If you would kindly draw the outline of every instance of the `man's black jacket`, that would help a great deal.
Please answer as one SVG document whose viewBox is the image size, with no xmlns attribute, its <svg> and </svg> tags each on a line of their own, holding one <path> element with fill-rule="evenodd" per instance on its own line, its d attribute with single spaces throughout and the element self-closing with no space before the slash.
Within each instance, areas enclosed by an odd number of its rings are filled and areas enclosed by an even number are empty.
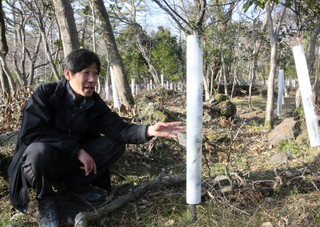
<svg viewBox="0 0 320 227">
<path fill-rule="evenodd" d="M 117 114 L 111 111 L 97 93 L 92 94 L 94 105 L 88 109 L 80 112 L 71 120 L 66 116 L 66 110 L 67 106 L 64 98 L 67 91 L 66 86 L 67 80 L 63 79 L 62 81 L 41 84 L 34 92 L 23 109 L 23 117 L 20 131 L 15 150 L 13 159 L 8 170 L 10 190 L 10 200 L 12 205 L 20 211 L 25 213 L 28 208 L 28 204 L 29 200 L 26 181 L 21 166 L 21 157 L 28 145 L 34 142 L 44 142 L 48 143 L 58 152 L 67 158 L 72 159 L 76 158 L 76 154 L 81 148 L 81 144 L 99 136 L 103 135 L 115 141 L 126 143 L 143 143 L 147 141 L 146 134 L 147 125 L 134 125 L 125 123 Z"/>
</svg>

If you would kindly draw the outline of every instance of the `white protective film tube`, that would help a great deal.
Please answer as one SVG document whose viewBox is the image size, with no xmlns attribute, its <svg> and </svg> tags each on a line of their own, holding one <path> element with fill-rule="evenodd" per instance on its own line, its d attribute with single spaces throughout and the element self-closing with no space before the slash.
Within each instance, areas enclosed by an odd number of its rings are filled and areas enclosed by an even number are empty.
<svg viewBox="0 0 320 227">
<path fill-rule="evenodd" d="M 133 78 L 131 81 L 131 88 L 132 94 L 134 97 L 135 86 L 135 82 Z"/>
<path fill-rule="evenodd" d="M 293 47 L 293 51 L 298 79 L 299 85 L 300 87 L 303 106 L 306 120 L 308 132 L 311 147 L 312 146 L 319 146 L 320 144 L 318 118 L 316 114 L 313 98 L 312 92 L 307 63 L 303 50 L 302 46 Z"/>
<path fill-rule="evenodd" d="M 284 87 L 284 97 L 288 97 L 288 93 L 287 88 L 289 84 L 289 81 L 285 80 Z"/>
<path fill-rule="evenodd" d="M 115 83 L 115 81 L 113 73 L 112 67 L 110 67 L 111 80 L 112 84 L 112 89 L 114 104 L 114 109 L 120 109 L 119 99 L 117 89 Z"/>
<path fill-rule="evenodd" d="M 109 78 L 107 75 L 105 85 L 105 99 L 108 100 L 109 98 Z"/>
<path fill-rule="evenodd" d="M 161 86 L 164 87 L 164 83 L 163 74 L 161 74 Z"/>
<path fill-rule="evenodd" d="M 189 204 L 199 204 L 201 201 L 201 182 L 202 148 L 202 123 L 203 101 L 203 84 L 202 80 L 203 66 L 203 56 L 202 47 L 200 39 L 200 36 L 194 35 L 187 36 L 187 126 L 186 124 L 187 130 L 187 175 L 186 202 Z"/>
<path fill-rule="evenodd" d="M 279 70 L 278 81 L 278 92 L 277 109 L 277 116 L 281 116 L 282 112 L 283 95 L 283 91 L 284 77 L 284 70 Z"/>
</svg>

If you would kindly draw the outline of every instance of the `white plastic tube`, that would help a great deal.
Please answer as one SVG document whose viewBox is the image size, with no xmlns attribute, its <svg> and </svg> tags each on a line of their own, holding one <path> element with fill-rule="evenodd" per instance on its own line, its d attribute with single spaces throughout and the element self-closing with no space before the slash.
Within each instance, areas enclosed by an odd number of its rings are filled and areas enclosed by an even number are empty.
<svg viewBox="0 0 320 227">
<path fill-rule="evenodd" d="M 319 146 L 320 144 L 319 130 L 318 119 L 316 114 L 315 107 L 313 99 L 311 86 L 307 63 L 303 50 L 303 46 L 297 46 L 293 47 L 293 51 L 298 79 L 300 87 L 303 106 L 306 120 L 309 138 L 311 146 Z"/>
<path fill-rule="evenodd" d="M 105 85 L 105 99 L 108 100 L 109 98 L 109 78 L 107 75 Z"/>
<path fill-rule="evenodd" d="M 135 92 L 134 94 L 135 88 L 135 83 L 133 82 L 135 82 L 133 78 L 131 81 L 131 88 L 132 94 L 134 97 Z"/>
<path fill-rule="evenodd" d="M 161 74 L 161 86 L 164 87 L 164 83 L 163 74 Z"/>
<path fill-rule="evenodd" d="M 186 124 L 187 132 L 187 175 L 186 202 L 189 204 L 199 204 L 201 201 L 201 175 L 202 153 L 202 123 L 203 101 L 203 86 L 202 82 L 203 64 L 203 56 L 202 47 L 200 39 L 200 36 L 194 35 L 187 36 L 187 126 Z"/>
<path fill-rule="evenodd" d="M 287 88 L 289 84 L 289 81 L 285 80 L 284 87 L 284 97 L 288 97 L 288 93 Z"/>
<path fill-rule="evenodd" d="M 279 70 L 278 81 L 278 92 L 277 109 L 277 116 L 281 116 L 282 112 L 283 97 L 283 93 L 284 77 L 284 70 Z"/>
<path fill-rule="evenodd" d="M 115 83 L 115 81 L 112 68 L 111 66 L 110 69 L 111 78 L 112 86 L 113 97 L 114 103 L 114 109 L 120 109 L 119 99 L 117 89 Z"/>
</svg>

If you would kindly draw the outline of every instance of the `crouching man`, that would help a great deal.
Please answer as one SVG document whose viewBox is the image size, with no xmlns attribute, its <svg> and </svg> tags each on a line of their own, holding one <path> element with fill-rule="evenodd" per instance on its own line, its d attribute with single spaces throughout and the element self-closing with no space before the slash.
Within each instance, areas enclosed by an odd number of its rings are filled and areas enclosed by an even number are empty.
<svg viewBox="0 0 320 227">
<path fill-rule="evenodd" d="M 23 213 L 27 212 L 29 199 L 28 192 L 28 187 L 32 187 L 36 192 L 39 203 L 39 226 L 59 226 L 59 219 L 55 199 L 59 193 L 79 199 L 95 205 L 101 203 L 104 199 L 102 195 L 91 190 L 90 185 L 94 185 L 106 190 L 111 191 L 109 168 L 124 152 L 126 143 L 143 143 L 149 140 L 154 136 L 163 137 L 173 137 L 184 129 L 181 122 L 164 123 L 160 122 L 152 126 L 127 124 L 115 113 L 110 110 L 105 103 L 95 91 L 95 87 L 102 67 L 99 58 L 95 53 L 85 49 L 79 49 L 71 52 L 64 60 L 63 64 L 65 78 L 59 81 L 41 84 L 35 91 L 24 107 L 21 127 L 12 162 L 9 167 L 10 200 L 12 205 Z M 52 187 L 57 185 L 58 193 Z"/>
</svg>

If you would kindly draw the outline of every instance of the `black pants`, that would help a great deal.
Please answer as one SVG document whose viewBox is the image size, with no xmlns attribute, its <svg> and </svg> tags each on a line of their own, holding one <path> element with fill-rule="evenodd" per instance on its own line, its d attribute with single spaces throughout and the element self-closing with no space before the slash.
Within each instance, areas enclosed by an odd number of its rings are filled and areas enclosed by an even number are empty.
<svg viewBox="0 0 320 227">
<path fill-rule="evenodd" d="M 117 160 L 121 157 L 125 150 L 125 144 L 119 143 L 111 140 L 105 137 L 100 137 L 81 145 L 82 147 L 94 160 L 97 167 L 97 175 L 92 172 L 87 176 L 85 176 L 85 171 L 79 168 L 84 165 L 76 158 L 70 159 L 62 158 L 50 145 L 42 142 L 36 142 L 29 145 L 22 156 L 22 165 L 25 177 L 30 186 L 35 189 L 38 199 L 49 198 L 56 195 L 51 186 L 62 182 L 66 188 L 68 190 L 79 193 L 84 193 L 90 190 L 89 184 L 95 185 L 107 190 L 111 190 L 110 185 L 109 167 Z"/>
</svg>

